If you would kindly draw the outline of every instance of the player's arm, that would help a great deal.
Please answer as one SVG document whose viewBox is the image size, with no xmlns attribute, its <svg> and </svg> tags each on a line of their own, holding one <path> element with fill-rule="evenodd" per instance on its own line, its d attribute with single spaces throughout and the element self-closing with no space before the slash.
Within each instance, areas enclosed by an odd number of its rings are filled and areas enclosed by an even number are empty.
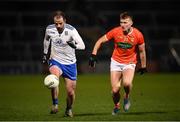
<svg viewBox="0 0 180 122">
<path fill-rule="evenodd" d="M 108 40 L 106 36 L 107 35 L 103 35 L 103 36 L 99 38 L 97 42 L 96 42 L 92 52 L 93 55 L 97 55 L 97 53 L 103 42 L 104 43 L 108 41 Z"/>
<path fill-rule="evenodd" d="M 67 41 L 68 45 L 75 49 L 84 50 L 85 49 L 85 45 L 81 37 L 77 31 L 76 29 L 73 30 L 72 39 L 71 37 L 69 41 Z"/>
<path fill-rule="evenodd" d="M 141 68 L 146 68 L 146 54 L 145 47 L 145 43 L 144 43 L 140 45 L 139 46 L 139 50 L 141 63 Z"/>
<path fill-rule="evenodd" d="M 75 43 L 76 45 L 76 49 L 83 50 L 85 49 L 85 45 L 80 35 L 77 33 L 75 36 L 75 41 L 76 39 Z"/>
<path fill-rule="evenodd" d="M 48 35 L 48 30 L 46 30 L 44 40 L 44 51 L 43 49 L 44 54 L 48 54 L 50 43 L 50 35 Z"/>
<path fill-rule="evenodd" d="M 48 57 L 48 53 L 50 46 L 50 41 L 51 43 L 50 38 L 50 37 L 47 32 L 47 30 L 46 30 L 44 39 L 43 48 L 43 63 L 47 63 Z"/>
<path fill-rule="evenodd" d="M 97 61 L 96 56 L 98 51 L 102 44 L 108 41 L 107 37 L 105 36 L 107 35 L 104 35 L 98 39 L 97 42 L 96 42 L 91 55 L 89 59 L 89 66 L 91 67 L 95 67 Z"/>
<path fill-rule="evenodd" d="M 145 74 L 143 73 L 147 72 L 146 65 L 146 56 L 145 43 L 142 44 L 138 46 L 140 55 L 141 68 L 137 71 L 141 73 L 139 74 Z"/>
</svg>

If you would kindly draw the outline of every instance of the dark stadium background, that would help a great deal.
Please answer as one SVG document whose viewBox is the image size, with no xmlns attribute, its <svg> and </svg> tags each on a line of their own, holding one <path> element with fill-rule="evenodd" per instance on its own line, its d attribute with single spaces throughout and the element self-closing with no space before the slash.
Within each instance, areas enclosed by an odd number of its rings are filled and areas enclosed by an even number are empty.
<svg viewBox="0 0 180 122">
<path fill-rule="evenodd" d="M 179 57 L 173 56 L 171 48 L 175 49 L 176 53 L 180 56 L 180 42 L 180 5 L 179 1 L 171 0 L 1 0 L 0 3 L 0 74 L 38 74 L 46 70 L 41 63 L 43 44 L 44 33 L 47 25 L 52 23 L 51 13 L 56 10 L 61 10 L 65 12 L 67 16 L 67 22 L 77 28 L 86 45 L 86 51 L 77 51 L 78 65 L 78 69 L 79 73 L 88 73 L 93 72 L 88 69 L 88 59 L 95 42 L 99 37 L 110 29 L 118 25 L 119 25 L 119 14 L 124 11 L 129 11 L 134 17 L 134 26 L 141 30 L 143 33 L 145 38 L 147 51 L 148 68 L 149 72 L 176 72 L 180 71 L 180 66 L 178 65 Z M 111 42 L 110 44 L 104 44 L 98 54 L 98 58 L 99 62 L 95 71 L 96 72 L 109 72 L 109 64 L 113 46 Z"/>
<path fill-rule="evenodd" d="M 180 121 L 180 90 L 180 77 L 179 73 L 180 69 L 180 4 L 179 0 L 0 0 L 0 121 Z M 116 116 L 111 116 L 113 106 L 110 82 L 109 65 L 113 46 L 113 42 L 104 44 L 98 53 L 98 63 L 95 70 L 90 70 L 88 66 L 88 59 L 96 40 L 103 34 L 115 26 L 119 25 L 119 14 L 124 11 L 129 11 L 134 17 L 134 26 L 143 32 L 146 41 L 148 74 L 140 75 L 136 73 L 134 78 L 131 98 L 132 108 L 126 113 L 121 109 L 120 114 Z M 64 83 L 61 77 L 59 88 L 60 92 L 59 99 L 59 113 L 55 115 L 50 115 L 49 112 L 51 105 L 50 89 L 46 88 L 43 83 L 44 78 L 48 72 L 47 66 L 42 65 L 43 39 L 46 26 L 52 23 L 51 13 L 56 10 L 61 10 L 65 12 L 67 16 L 67 22 L 72 25 L 78 30 L 86 45 L 86 51 L 77 51 L 78 67 L 79 72 L 76 93 L 76 99 L 73 107 L 74 117 L 70 118 L 64 117 L 64 112 L 66 108 L 66 92 Z M 123 89 L 121 89 L 120 93 L 123 93 Z M 119 102 L 123 104 L 123 99 Z"/>
</svg>

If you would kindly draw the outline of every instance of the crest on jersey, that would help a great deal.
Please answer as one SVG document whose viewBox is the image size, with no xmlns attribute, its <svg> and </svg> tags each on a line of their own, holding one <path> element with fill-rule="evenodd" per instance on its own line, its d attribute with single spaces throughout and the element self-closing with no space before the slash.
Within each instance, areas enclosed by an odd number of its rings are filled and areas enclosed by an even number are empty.
<svg viewBox="0 0 180 122">
<path fill-rule="evenodd" d="M 67 36 L 68 35 L 68 31 L 65 31 L 65 35 Z"/>
<path fill-rule="evenodd" d="M 63 44 L 61 39 L 60 38 L 56 38 L 54 42 L 55 45 L 58 46 L 62 46 Z"/>
<path fill-rule="evenodd" d="M 134 42 L 134 37 L 130 37 L 130 41 L 133 42 Z"/>
</svg>

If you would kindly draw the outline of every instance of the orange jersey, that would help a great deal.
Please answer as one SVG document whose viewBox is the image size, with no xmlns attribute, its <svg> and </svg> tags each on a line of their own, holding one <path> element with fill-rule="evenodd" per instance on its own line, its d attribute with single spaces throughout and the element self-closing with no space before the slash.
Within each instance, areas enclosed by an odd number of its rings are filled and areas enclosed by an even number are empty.
<svg viewBox="0 0 180 122">
<path fill-rule="evenodd" d="M 112 56 L 113 59 L 118 62 L 121 63 L 127 64 L 132 63 L 137 63 L 137 57 L 136 46 L 144 43 L 144 38 L 142 34 L 138 29 L 134 28 L 132 30 L 128 35 L 124 35 L 123 32 L 122 28 L 119 26 L 120 27 L 116 27 L 108 32 L 106 34 L 107 39 L 109 40 L 113 39 L 114 43 L 114 50 Z"/>
</svg>

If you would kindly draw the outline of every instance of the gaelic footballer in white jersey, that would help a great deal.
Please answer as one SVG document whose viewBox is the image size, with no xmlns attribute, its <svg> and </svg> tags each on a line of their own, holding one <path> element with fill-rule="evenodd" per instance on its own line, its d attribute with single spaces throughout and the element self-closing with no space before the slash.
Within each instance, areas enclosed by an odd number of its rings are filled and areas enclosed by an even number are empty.
<svg viewBox="0 0 180 122">
<path fill-rule="evenodd" d="M 44 39 L 43 61 L 43 64 L 47 64 L 47 62 L 49 66 L 49 70 L 50 74 L 56 75 L 59 79 L 61 77 L 64 79 L 67 96 L 66 108 L 65 112 L 65 116 L 72 117 L 73 117 L 72 107 L 75 99 L 75 93 L 77 77 L 77 70 L 76 59 L 75 50 L 77 49 L 81 50 L 85 49 L 85 46 L 83 41 L 76 29 L 72 26 L 66 23 L 66 20 L 64 12 L 58 10 L 53 13 L 53 16 L 54 24 L 47 26 Z M 50 113 L 55 115 L 58 111 L 58 104 L 59 86 L 56 87 L 51 89 L 52 103 L 52 107 Z"/>
<path fill-rule="evenodd" d="M 70 64 L 74 64 L 76 61 L 75 49 L 77 49 L 81 50 L 85 49 L 85 45 L 82 39 L 77 31 L 74 27 L 69 24 L 65 24 L 64 27 L 64 31 L 63 29 L 62 33 L 59 33 L 55 25 L 56 24 L 52 24 L 52 25 L 47 26 L 44 40 L 44 54 L 46 54 L 48 53 L 48 49 L 51 42 L 51 48 L 50 59 L 52 59 L 62 64 L 66 64 L 64 65 Z M 69 46 L 68 42 L 69 43 L 75 47 L 73 47 Z"/>
</svg>

